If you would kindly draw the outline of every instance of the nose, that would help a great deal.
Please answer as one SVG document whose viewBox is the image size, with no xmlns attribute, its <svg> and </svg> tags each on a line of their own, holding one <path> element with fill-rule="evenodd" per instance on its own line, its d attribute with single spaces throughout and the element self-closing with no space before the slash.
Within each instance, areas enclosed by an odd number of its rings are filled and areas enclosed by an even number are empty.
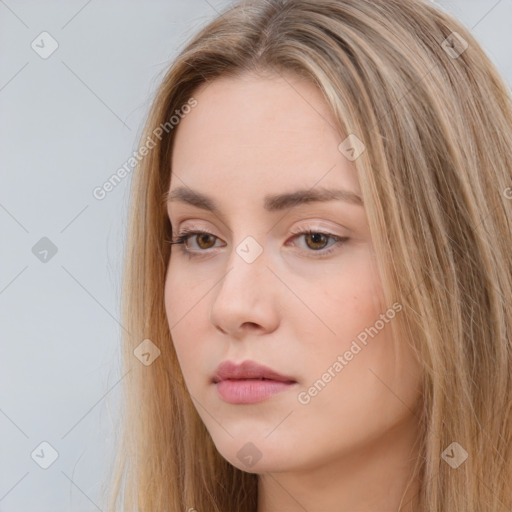
<svg viewBox="0 0 512 512">
<path fill-rule="evenodd" d="M 279 281 L 268 266 L 269 261 L 264 250 L 253 262 L 233 250 L 228 262 L 226 273 L 217 285 L 217 293 L 212 294 L 213 298 L 210 316 L 210 321 L 217 330 L 234 338 L 240 339 L 249 334 L 267 334 L 275 330 L 279 324 L 278 303 Z"/>
</svg>

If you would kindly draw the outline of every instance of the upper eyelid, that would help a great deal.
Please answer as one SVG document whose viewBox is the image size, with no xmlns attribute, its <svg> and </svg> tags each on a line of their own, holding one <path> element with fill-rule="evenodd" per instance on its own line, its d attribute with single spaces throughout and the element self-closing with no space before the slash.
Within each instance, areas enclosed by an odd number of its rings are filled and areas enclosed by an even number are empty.
<svg viewBox="0 0 512 512">
<path fill-rule="evenodd" d="M 336 227 L 321 226 L 317 224 L 328 221 L 324 220 L 312 219 L 305 219 L 297 218 L 293 223 L 302 221 L 316 224 L 312 226 L 310 225 L 298 229 L 305 230 L 307 229 L 312 230 L 327 231 L 331 232 Z M 207 228 L 201 227 L 197 227 L 193 226 L 180 229 L 174 229 L 172 219 L 168 213 L 167 219 L 171 228 L 173 232 L 188 230 L 202 231 L 209 232 Z M 174 224 L 178 225 L 184 223 L 192 219 L 187 218 L 180 218 L 179 215 Z M 341 224 L 337 224 L 338 229 L 341 228 L 350 231 L 350 228 Z M 227 226 L 227 230 L 231 236 L 234 232 Z M 277 226 L 274 224 L 271 229 L 272 230 Z M 343 235 L 336 235 L 339 236 L 345 236 Z M 215 233 L 211 233 L 212 235 Z"/>
<path fill-rule="evenodd" d="M 168 203 L 167 212 L 167 219 L 172 226 L 173 217 L 177 225 L 196 218 L 194 213 L 191 215 L 187 210 L 183 211 L 179 208 L 180 202 L 177 202 L 175 207 L 179 209 L 177 211 L 173 209 L 173 212 L 171 216 L 171 203 Z M 299 222 L 302 220 L 312 222 L 322 222 L 324 221 L 313 219 L 302 218 L 307 216 L 307 209 L 306 211 L 288 212 L 285 216 L 281 215 L 281 220 L 285 217 L 294 217 L 294 222 Z M 233 230 L 221 219 L 216 215 L 214 215 L 215 221 L 219 221 L 227 232 L 231 235 L 233 235 Z M 349 224 L 359 224 L 359 219 L 358 219 L 351 216 L 345 220 L 349 220 Z M 331 210 L 322 211 L 315 212 L 321 217 L 325 214 L 329 215 L 335 213 Z M 343 229 L 352 230 L 348 226 L 338 222 L 334 222 Z M 273 223 L 269 231 L 274 229 L 281 221 L 280 219 L 277 223 Z M 315 204 L 311 204 L 299 205 L 303 208 L 310 207 Z M 319 229 L 335 229 L 337 228 L 321 228 Z M 205 219 L 197 219 L 202 222 Z"/>
<path fill-rule="evenodd" d="M 348 235 L 344 235 L 333 233 L 329 228 L 310 226 L 304 227 L 293 229 L 291 234 L 294 235 L 306 234 L 310 232 L 315 233 L 319 233 L 340 238 Z M 204 233 L 216 237 L 214 238 L 222 239 L 222 238 L 206 228 L 186 227 L 176 231 L 172 230 L 174 235 L 178 236 L 190 234 L 192 236 L 196 234 L 200 234 Z"/>
</svg>

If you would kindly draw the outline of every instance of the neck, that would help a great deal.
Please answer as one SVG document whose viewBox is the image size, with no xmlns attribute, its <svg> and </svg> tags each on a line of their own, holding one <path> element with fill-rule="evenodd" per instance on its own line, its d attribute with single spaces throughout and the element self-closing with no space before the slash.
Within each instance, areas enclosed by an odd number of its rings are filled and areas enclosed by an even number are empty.
<svg viewBox="0 0 512 512">
<path fill-rule="evenodd" d="M 417 511 L 419 487 L 418 475 L 413 475 L 414 466 L 420 454 L 419 450 L 420 446 L 417 427 L 417 421 L 414 417 L 406 423 L 399 425 L 363 448 L 311 468 L 287 472 L 260 474 L 258 480 L 258 512 L 313 512 L 329 510 L 340 512 L 411 512 Z"/>
</svg>

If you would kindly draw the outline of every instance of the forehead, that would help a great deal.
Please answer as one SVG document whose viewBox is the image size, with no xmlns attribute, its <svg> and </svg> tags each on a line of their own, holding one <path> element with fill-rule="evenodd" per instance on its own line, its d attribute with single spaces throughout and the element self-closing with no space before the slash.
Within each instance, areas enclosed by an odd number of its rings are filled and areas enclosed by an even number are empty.
<svg viewBox="0 0 512 512">
<path fill-rule="evenodd" d="M 354 165 L 339 152 L 338 145 L 342 140 L 332 113 L 321 92 L 313 83 L 293 74 L 261 76 L 247 74 L 237 77 L 222 77 L 202 86 L 193 93 L 198 105 L 182 118 L 176 129 L 171 168 L 186 184 L 195 188 L 244 183 L 249 183 L 255 192 L 265 189 L 282 190 L 290 189 L 294 185 L 313 187 L 319 180 L 323 186 L 344 186 L 359 191 Z M 183 185 L 180 181 L 171 179 L 171 187 Z"/>
</svg>

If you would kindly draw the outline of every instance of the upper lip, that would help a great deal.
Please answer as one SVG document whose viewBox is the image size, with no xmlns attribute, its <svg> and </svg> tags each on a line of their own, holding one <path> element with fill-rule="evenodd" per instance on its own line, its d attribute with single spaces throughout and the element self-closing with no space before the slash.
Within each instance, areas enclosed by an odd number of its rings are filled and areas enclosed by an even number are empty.
<svg viewBox="0 0 512 512">
<path fill-rule="evenodd" d="M 272 369 L 252 361 L 248 360 L 238 364 L 228 361 L 224 361 L 219 365 L 213 378 L 213 382 L 217 383 L 223 380 L 231 380 L 254 379 L 262 378 L 272 380 L 286 382 L 296 382 L 293 378 L 280 374 Z"/>
</svg>

